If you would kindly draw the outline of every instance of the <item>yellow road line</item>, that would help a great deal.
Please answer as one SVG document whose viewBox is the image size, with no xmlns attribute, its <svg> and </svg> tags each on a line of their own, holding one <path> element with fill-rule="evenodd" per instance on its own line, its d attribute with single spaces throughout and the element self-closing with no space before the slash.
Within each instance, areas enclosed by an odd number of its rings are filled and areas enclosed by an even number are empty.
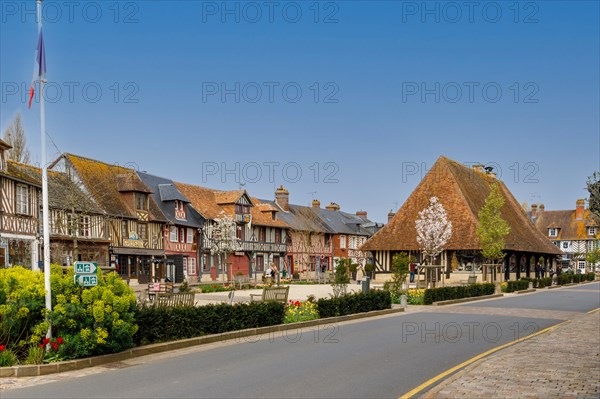
<svg viewBox="0 0 600 399">
<path fill-rule="evenodd" d="M 438 375 L 428 380 L 417 387 L 401 396 L 400 399 L 407 399 L 412 397 L 424 389 L 430 386 L 436 382 L 461 369 L 476 361 L 489 355 L 497 351 L 547 332 L 548 332 L 564 324 L 572 322 L 571 319 L 549 327 L 527 336 L 507 343 L 491 349 L 476 356 L 458 365 L 453 367 Z M 593 310 L 595 311 L 600 310 L 599 309 Z"/>
<path fill-rule="evenodd" d="M 588 312 L 586 313 L 589 314 L 600 311 L 600 308 L 597 308 Z"/>
</svg>

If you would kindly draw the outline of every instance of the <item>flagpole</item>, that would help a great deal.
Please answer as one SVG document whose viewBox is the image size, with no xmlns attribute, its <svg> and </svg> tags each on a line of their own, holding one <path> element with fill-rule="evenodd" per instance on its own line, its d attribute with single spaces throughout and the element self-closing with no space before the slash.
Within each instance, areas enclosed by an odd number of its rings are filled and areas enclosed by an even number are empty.
<svg viewBox="0 0 600 399">
<path fill-rule="evenodd" d="M 51 273 L 50 266 L 49 222 L 48 191 L 48 175 L 47 171 L 45 121 L 44 88 L 45 82 L 45 71 L 41 65 L 42 60 L 40 57 L 40 74 L 39 78 L 40 96 L 40 115 L 41 137 L 41 153 L 42 175 L 42 201 L 43 207 L 42 211 L 43 223 L 43 257 L 44 275 L 46 296 L 45 297 L 45 304 L 48 312 L 52 310 L 51 295 L 51 282 L 50 277 Z M 42 27 L 42 0 L 36 0 L 37 9 L 38 31 L 38 36 L 41 35 Z M 48 338 L 52 337 L 51 325 L 49 324 L 46 336 Z"/>
</svg>

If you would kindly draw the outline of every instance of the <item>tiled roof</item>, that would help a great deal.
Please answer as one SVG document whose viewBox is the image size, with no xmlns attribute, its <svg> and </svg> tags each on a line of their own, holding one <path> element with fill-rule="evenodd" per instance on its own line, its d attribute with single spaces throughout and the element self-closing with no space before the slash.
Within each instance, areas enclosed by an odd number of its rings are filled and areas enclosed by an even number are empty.
<svg viewBox="0 0 600 399">
<path fill-rule="evenodd" d="M 242 195 L 247 194 L 245 190 L 224 191 L 211 189 L 204 187 L 182 183 L 175 182 L 176 186 L 182 194 L 189 198 L 193 207 L 203 216 L 208 219 L 213 219 L 221 217 L 224 213 L 233 216 L 235 211 L 234 206 L 235 202 L 239 200 Z M 259 225 L 284 228 L 288 227 L 285 223 L 280 220 L 272 220 L 270 206 L 266 207 L 257 198 L 248 197 L 254 206 L 250 207 L 253 225 Z"/>
<path fill-rule="evenodd" d="M 581 240 L 589 238 L 587 234 L 587 227 L 596 226 L 596 223 L 588 209 L 586 209 L 582 220 L 576 220 L 576 210 L 546 210 L 539 212 L 535 223 L 537 228 L 543 235 L 548 236 L 548 228 L 559 228 L 557 237 L 550 237 L 554 240 Z"/>
<path fill-rule="evenodd" d="M 273 227 L 290 228 L 286 223 L 279 219 L 279 214 L 278 209 L 273 207 L 272 205 L 267 202 L 263 203 L 259 199 L 255 198 L 251 198 L 252 203 L 256 206 L 251 207 L 250 210 L 252 217 L 252 224 Z M 272 220 L 272 213 L 276 211 L 276 220 Z"/>
<path fill-rule="evenodd" d="M 104 214 L 103 210 L 87 195 L 83 192 L 79 186 L 69 179 L 65 173 L 49 170 L 48 173 L 48 199 L 50 208 L 66 210 L 74 209 L 79 212 L 99 214 Z M 8 161 L 10 167 L 20 171 L 21 174 L 28 175 L 32 181 L 34 181 L 41 186 L 42 182 L 42 173 L 41 169 L 33 166 L 12 161 Z"/>
<path fill-rule="evenodd" d="M 430 197 L 436 196 L 444 207 L 453 226 L 453 234 L 445 249 L 454 250 L 481 250 L 481 245 L 476 235 L 478 223 L 478 213 L 489 194 L 491 184 L 497 181 L 506 202 L 500 213 L 512 229 L 505 239 L 505 249 L 557 255 L 562 253 L 548 238 L 541 234 L 525 213 L 518 202 L 502 182 L 491 176 L 481 173 L 442 156 L 436 162 L 432 168 L 405 202 L 391 221 L 365 243 L 360 249 L 365 250 L 419 250 L 415 225 L 419 212 L 428 206 Z"/>
<path fill-rule="evenodd" d="M 311 207 L 289 204 L 289 212 L 280 211 L 277 218 L 284 222 L 292 229 L 298 231 L 309 231 L 321 233 L 327 233 L 334 234 L 335 232 L 329 228 L 327 224 L 320 218 L 318 214 L 313 211 Z M 273 206 L 277 207 L 274 201 L 268 201 Z"/>
<path fill-rule="evenodd" d="M 370 220 L 362 218 L 354 214 L 350 214 L 339 210 L 331 210 L 319 208 L 310 208 L 317 213 L 324 222 L 335 234 L 341 234 L 370 236 L 371 232 L 361 227 L 361 224 L 370 223 Z"/>
<path fill-rule="evenodd" d="M 244 190 L 222 191 L 218 190 L 214 190 L 215 194 L 215 199 L 218 205 L 223 205 L 230 204 L 234 204 L 247 192 Z"/>
<path fill-rule="evenodd" d="M 143 190 L 142 192 L 149 193 L 152 191 L 143 184 L 133 169 L 127 168 L 117 165 L 112 165 L 99 161 L 67 153 L 62 156 L 74 169 L 88 191 L 99 205 L 109 214 L 113 216 L 137 219 L 137 214 L 135 210 L 130 208 L 123 199 L 120 190 L 124 187 L 123 182 L 127 182 L 127 188 L 137 187 Z M 149 221 L 166 222 L 166 219 L 158 207 L 154 200 L 150 197 L 149 202 Z"/>
<path fill-rule="evenodd" d="M 6 163 L 6 169 L 0 172 L 0 174 L 4 175 L 7 177 L 15 179 L 35 186 L 41 188 L 41 179 L 37 179 L 31 175 L 29 168 L 34 168 L 31 166 L 9 160 Z"/>
<path fill-rule="evenodd" d="M 160 196 L 160 201 L 172 201 L 177 200 L 181 201 L 185 203 L 191 202 L 182 194 L 179 191 L 173 182 L 168 183 L 158 183 L 158 192 Z M 140 177 L 144 180 L 143 176 L 141 174 Z"/>
<path fill-rule="evenodd" d="M 192 205 L 201 215 L 207 219 L 214 219 L 222 217 L 224 210 L 217 202 L 216 197 L 215 199 L 216 190 L 212 190 L 204 187 L 175 182 L 175 184 L 179 191 L 189 199 Z"/>
<path fill-rule="evenodd" d="M 174 201 L 177 199 L 189 203 L 189 200 L 182 194 L 179 191 L 172 180 L 141 172 L 136 172 L 141 180 L 147 187 L 154 192 L 150 195 L 161 211 L 164 216 L 172 223 L 185 226 L 198 228 L 202 226 L 203 222 L 202 216 L 190 206 L 187 205 L 186 220 L 180 220 L 175 217 L 175 210 Z"/>
</svg>

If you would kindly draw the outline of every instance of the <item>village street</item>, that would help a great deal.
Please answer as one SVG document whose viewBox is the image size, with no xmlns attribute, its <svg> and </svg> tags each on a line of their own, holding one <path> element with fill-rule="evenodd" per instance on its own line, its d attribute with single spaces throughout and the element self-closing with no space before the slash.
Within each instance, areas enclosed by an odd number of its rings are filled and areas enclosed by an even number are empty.
<svg viewBox="0 0 600 399">
<path fill-rule="evenodd" d="M 24 379 L 3 379 L 2 398 L 192 398 L 254 398 L 258 397 L 287 398 L 397 398 L 409 392 L 418 396 L 430 390 L 429 397 L 443 397 L 457 393 L 471 397 L 496 391 L 515 397 L 529 389 L 543 397 L 573 395 L 578 391 L 598 396 L 598 327 L 600 300 L 600 282 L 524 294 L 512 294 L 502 298 L 441 307 L 409 306 L 405 313 L 349 322 L 302 331 L 290 331 L 257 338 L 253 337 L 128 360 L 82 371 Z M 491 349 L 567 321 L 571 322 L 495 353 L 496 363 L 500 364 L 505 353 L 512 354 L 511 361 L 500 369 L 488 364 L 450 378 L 446 387 L 443 379 L 416 391 L 412 390 L 453 367 Z M 546 374 L 547 382 L 520 381 L 521 387 L 510 380 L 527 372 Z M 539 344 L 550 337 L 561 349 L 539 351 Z M 493 382 L 479 393 L 480 385 L 491 378 Z M 536 353 L 518 352 L 530 346 L 536 349 Z M 565 359 L 564 364 L 556 364 L 556 356 Z M 578 330 L 579 338 L 573 339 L 573 330 Z M 553 363 L 548 363 L 547 357 L 553 357 Z M 520 370 L 522 361 L 527 367 Z M 569 357 L 576 357 L 577 365 Z"/>
</svg>

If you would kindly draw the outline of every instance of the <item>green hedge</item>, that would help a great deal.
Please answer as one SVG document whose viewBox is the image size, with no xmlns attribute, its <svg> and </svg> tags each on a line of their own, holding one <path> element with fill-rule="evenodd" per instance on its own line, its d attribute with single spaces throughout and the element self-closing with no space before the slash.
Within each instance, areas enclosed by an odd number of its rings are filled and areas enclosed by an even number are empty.
<svg viewBox="0 0 600 399">
<path fill-rule="evenodd" d="M 565 273 L 558 276 L 557 281 L 558 284 L 561 285 L 572 283 L 579 283 L 585 281 L 593 281 L 595 278 L 595 273 L 579 274 Z"/>
<path fill-rule="evenodd" d="M 322 298 L 317 301 L 319 316 L 322 318 L 340 316 L 351 314 L 377 310 L 390 309 L 392 303 L 390 293 L 382 290 L 371 290 L 367 293 L 355 293 L 342 296 L 338 298 Z"/>
<path fill-rule="evenodd" d="M 163 342 L 231 331 L 282 324 L 284 319 L 285 304 L 274 302 L 241 303 L 232 305 L 225 304 L 209 305 L 197 307 L 191 306 L 169 307 L 157 307 L 139 306 L 136 312 L 136 319 L 139 329 L 134 336 L 136 344 L 141 345 L 159 342 Z"/>
<path fill-rule="evenodd" d="M 526 278 L 524 278 L 520 280 L 513 280 L 507 281 L 507 285 L 506 292 L 509 292 L 507 293 L 528 289 L 530 280 L 532 282 L 534 281 Z"/>
<path fill-rule="evenodd" d="M 495 285 L 492 283 L 483 283 L 481 284 L 473 284 L 465 286 L 457 286 L 428 289 L 425 290 L 424 298 L 424 302 L 427 306 L 433 303 L 433 302 L 479 296 L 490 295 L 494 294 L 495 290 Z"/>
</svg>

